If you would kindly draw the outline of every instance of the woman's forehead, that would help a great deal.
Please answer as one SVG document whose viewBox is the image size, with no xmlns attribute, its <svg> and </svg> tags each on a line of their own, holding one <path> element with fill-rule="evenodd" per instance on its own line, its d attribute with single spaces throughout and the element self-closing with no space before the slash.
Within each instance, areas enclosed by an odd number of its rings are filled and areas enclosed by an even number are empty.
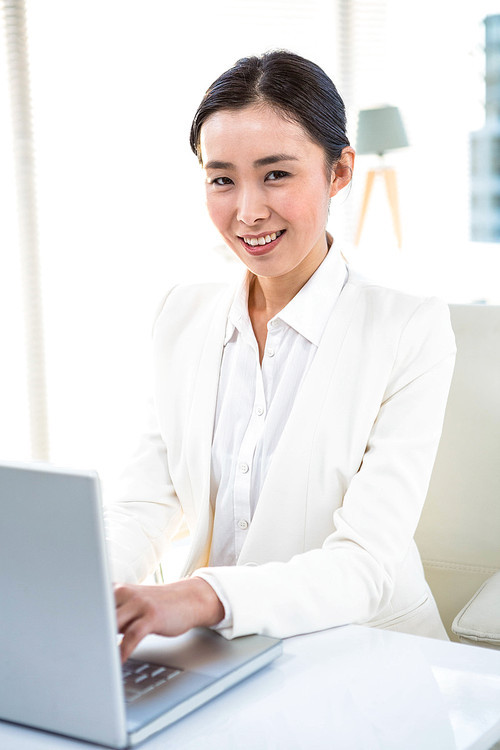
<svg viewBox="0 0 500 750">
<path fill-rule="evenodd" d="M 269 106 L 260 104 L 238 109 L 223 109 L 209 116 L 201 128 L 200 144 L 203 164 L 212 161 L 233 162 L 236 155 L 241 158 L 248 157 L 255 161 L 273 153 L 289 153 L 296 157 L 301 155 L 308 156 L 311 150 L 320 148 L 310 138 L 301 125 L 292 121 Z"/>
</svg>

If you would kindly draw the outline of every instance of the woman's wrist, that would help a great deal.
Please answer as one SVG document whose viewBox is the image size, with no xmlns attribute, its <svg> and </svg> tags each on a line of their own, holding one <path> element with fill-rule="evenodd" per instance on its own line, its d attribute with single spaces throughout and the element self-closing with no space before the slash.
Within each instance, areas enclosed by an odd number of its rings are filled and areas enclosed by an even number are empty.
<svg viewBox="0 0 500 750">
<path fill-rule="evenodd" d="M 196 602 L 196 608 L 198 612 L 199 626 L 210 627 L 217 625 L 225 617 L 225 611 L 222 603 L 213 589 L 207 581 L 200 577 L 194 576 L 188 580 L 193 590 Z"/>
</svg>

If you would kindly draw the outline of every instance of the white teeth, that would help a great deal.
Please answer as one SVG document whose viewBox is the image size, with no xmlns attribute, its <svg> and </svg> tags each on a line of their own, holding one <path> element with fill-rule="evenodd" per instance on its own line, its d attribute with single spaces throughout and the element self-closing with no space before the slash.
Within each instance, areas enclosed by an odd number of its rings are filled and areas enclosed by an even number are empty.
<svg viewBox="0 0 500 750">
<path fill-rule="evenodd" d="M 282 234 L 282 231 L 278 231 L 259 238 L 255 238 L 243 237 L 244 242 L 249 245 L 253 247 L 258 246 L 256 245 L 262 246 L 269 243 L 274 240 Z"/>
</svg>

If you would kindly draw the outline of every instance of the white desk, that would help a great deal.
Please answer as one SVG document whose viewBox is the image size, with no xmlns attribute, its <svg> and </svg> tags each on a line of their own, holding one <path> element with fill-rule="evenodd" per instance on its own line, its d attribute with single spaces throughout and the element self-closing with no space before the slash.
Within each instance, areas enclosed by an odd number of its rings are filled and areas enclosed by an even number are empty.
<svg viewBox="0 0 500 750">
<path fill-rule="evenodd" d="M 141 745 L 141 750 L 176 748 L 188 750 L 327 750 L 487 750 L 500 740 L 500 651 L 456 644 L 355 626 L 349 626 L 285 640 L 283 656 L 268 667 Z M 95 746 L 0 722 L 0 747 L 10 750 L 81 750 Z"/>
</svg>

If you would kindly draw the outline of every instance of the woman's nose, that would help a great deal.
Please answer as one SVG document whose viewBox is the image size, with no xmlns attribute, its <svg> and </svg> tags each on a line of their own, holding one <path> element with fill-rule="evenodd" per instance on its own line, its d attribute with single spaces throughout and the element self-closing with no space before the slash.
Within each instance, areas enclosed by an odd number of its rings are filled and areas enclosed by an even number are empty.
<svg viewBox="0 0 500 750">
<path fill-rule="evenodd" d="M 269 216 L 270 211 L 265 202 L 263 192 L 256 187 L 247 187 L 240 190 L 237 211 L 237 220 L 249 226 L 253 225 Z"/>
</svg>

